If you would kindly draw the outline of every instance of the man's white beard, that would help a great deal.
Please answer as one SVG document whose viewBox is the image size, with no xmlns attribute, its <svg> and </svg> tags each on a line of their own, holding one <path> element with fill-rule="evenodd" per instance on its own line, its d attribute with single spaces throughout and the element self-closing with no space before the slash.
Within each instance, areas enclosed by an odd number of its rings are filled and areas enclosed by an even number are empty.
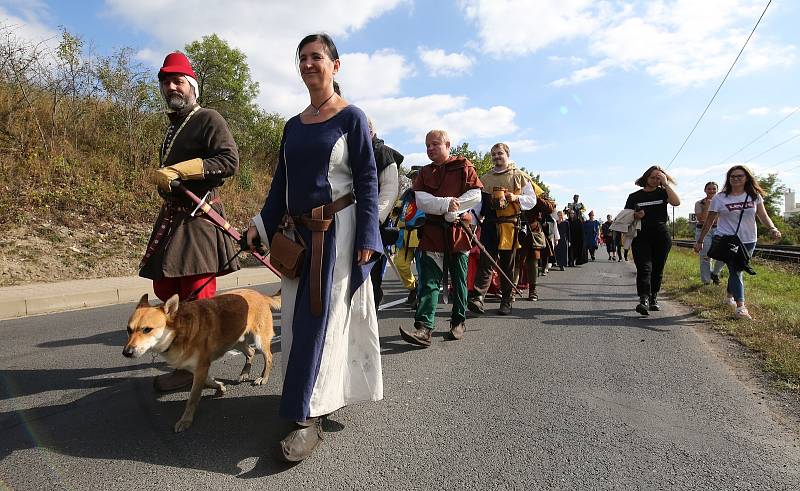
<svg viewBox="0 0 800 491">
<path fill-rule="evenodd" d="M 188 98 L 183 96 L 179 94 L 173 94 L 166 97 L 165 100 L 168 108 L 174 111 L 178 111 L 188 106 L 191 102 Z"/>
</svg>

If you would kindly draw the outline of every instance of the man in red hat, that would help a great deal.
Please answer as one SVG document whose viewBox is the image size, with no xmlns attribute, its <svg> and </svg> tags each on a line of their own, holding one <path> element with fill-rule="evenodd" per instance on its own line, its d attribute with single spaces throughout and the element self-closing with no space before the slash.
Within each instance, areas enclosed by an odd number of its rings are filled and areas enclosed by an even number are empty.
<svg viewBox="0 0 800 491">
<path fill-rule="evenodd" d="M 180 193 L 171 193 L 170 182 L 177 179 L 198 196 L 205 196 L 215 210 L 224 216 L 224 210 L 220 202 L 218 189 L 227 177 L 233 176 L 238 168 L 238 149 L 225 120 L 213 109 L 201 108 L 198 104 L 199 90 L 195 73 L 187 57 L 178 51 L 168 54 L 158 74 L 160 90 L 166 104 L 169 123 L 159 154 L 161 167 L 152 173 L 152 179 L 164 201 L 154 227 L 144 256 L 140 264 L 139 276 L 152 279 L 155 293 L 163 302 L 177 293 L 182 301 L 215 296 L 216 277 L 239 269 L 238 260 L 229 261 L 237 251 L 234 243 L 210 221 L 204 218 L 202 212 L 191 216 L 196 205 Z M 155 386 L 157 390 L 172 390 L 192 384 L 191 372 L 179 370 L 172 373 L 156 377 Z"/>
</svg>

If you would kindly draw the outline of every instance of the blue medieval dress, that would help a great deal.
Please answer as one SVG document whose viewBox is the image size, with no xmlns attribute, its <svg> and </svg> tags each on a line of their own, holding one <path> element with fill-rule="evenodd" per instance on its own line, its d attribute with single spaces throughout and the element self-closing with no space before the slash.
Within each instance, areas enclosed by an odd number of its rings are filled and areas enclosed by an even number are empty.
<svg viewBox="0 0 800 491">
<path fill-rule="evenodd" d="M 377 317 L 369 272 L 372 265 L 358 266 L 355 252 L 361 249 L 382 250 L 378 226 L 377 173 L 366 117 L 360 109 L 350 105 L 325 122 L 304 124 L 297 115 L 286 123 L 281 143 L 278 165 L 263 209 L 253 220 L 262 239 L 271 240 L 277 230 L 288 207 L 290 216 L 301 216 L 316 207 L 330 203 L 350 193 L 355 194 L 355 203 L 337 212 L 332 225 L 325 233 L 322 263 L 322 311 L 319 317 L 311 313 L 310 272 L 311 250 L 306 251 L 303 273 L 295 279 L 282 278 L 281 343 L 284 379 L 280 410 L 281 417 L 295 421 L 328 414 L 350 403 L 383 399 L 383 390 Z M 312 244 L 311 232 L 299 223 L 296 229 L 309 248 Z"/>
</svg>

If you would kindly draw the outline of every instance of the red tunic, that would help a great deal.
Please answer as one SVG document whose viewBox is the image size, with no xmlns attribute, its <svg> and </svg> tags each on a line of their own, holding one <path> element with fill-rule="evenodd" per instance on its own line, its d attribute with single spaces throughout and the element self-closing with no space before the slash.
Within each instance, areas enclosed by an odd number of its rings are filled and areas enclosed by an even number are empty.
<svg viewBox="0 0 800 491">
<path fill-rule="evenodd" d="M 454 155 L 442 164 L 431 163 L 422 168 L 414 181 L 413 190 L 425 192 L 437 197 L 458 197 L 472 189 L 481 189 L 483 186 L 472 163 L 468 159 Z M 444 220 L 443 215 L 427 215 L 426 223 L 422 229 L 422 233 L 418 247 L 421 251 L 436 252 L 445 252 L 445 232 L 449 230 L 450 251 L 466 252 L 470 250 L 470 243 L 467 235 L 460 227 L 450 226 L 445 228 L 441 224 Z M 464 218 L 465 222 L 469 223 L 469 219 Z"/>
</svg>

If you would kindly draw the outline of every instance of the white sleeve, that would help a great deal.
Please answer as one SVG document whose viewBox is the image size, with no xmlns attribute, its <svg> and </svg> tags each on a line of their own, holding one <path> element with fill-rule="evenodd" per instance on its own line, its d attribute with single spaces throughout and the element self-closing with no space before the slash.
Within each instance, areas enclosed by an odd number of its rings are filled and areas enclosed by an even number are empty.
<svg viewBox="0 0 800 491">
<path fill-rule="evenodd" d="M 435 215 L 444 215 L 448 210 L 452 197 L 436 197 L 429 193 L 422 191 L 415 191 L 415 197 L 417 208 L 423 212 L 423 213 Z"/>
<path fill-rule="evenodd" d="M 481 203 L 481 189 L 475 188 L 467 191 L 457 198 L 459 202 L 459 210 L 456 212 L 447 212 L 444 217 L 446 221 L 451 222 L 455 221 L 458 215 L 465 213 L 472 209 L 476 206 Z"/>
<path fill-rule="evenodd" d="M 558 224 L 554 221 L 552 225 L 554 232 L 554 238 L 553 236 L 554 243 L 557 243 L 560 239 L 560 234 L 558 228 Z"/>
<path fill-rule="evenodd" d="M 535 191 L 530 183 L 526 181 L 522 189 L 522 194 L 519 195 L 519 202 L 521 210 L 530 210 L 535 206 L 537 201 L 537 197 Z"/>
<path fill-rule="evenodd" d="M 380 172 L 379 179 L 378 209 L 379 223 L 383 223 L 388 216 L 397 198 L 399 191 L 399 184 L 398 169 L 396 163 L 392 163 Z"/>
</svg>

